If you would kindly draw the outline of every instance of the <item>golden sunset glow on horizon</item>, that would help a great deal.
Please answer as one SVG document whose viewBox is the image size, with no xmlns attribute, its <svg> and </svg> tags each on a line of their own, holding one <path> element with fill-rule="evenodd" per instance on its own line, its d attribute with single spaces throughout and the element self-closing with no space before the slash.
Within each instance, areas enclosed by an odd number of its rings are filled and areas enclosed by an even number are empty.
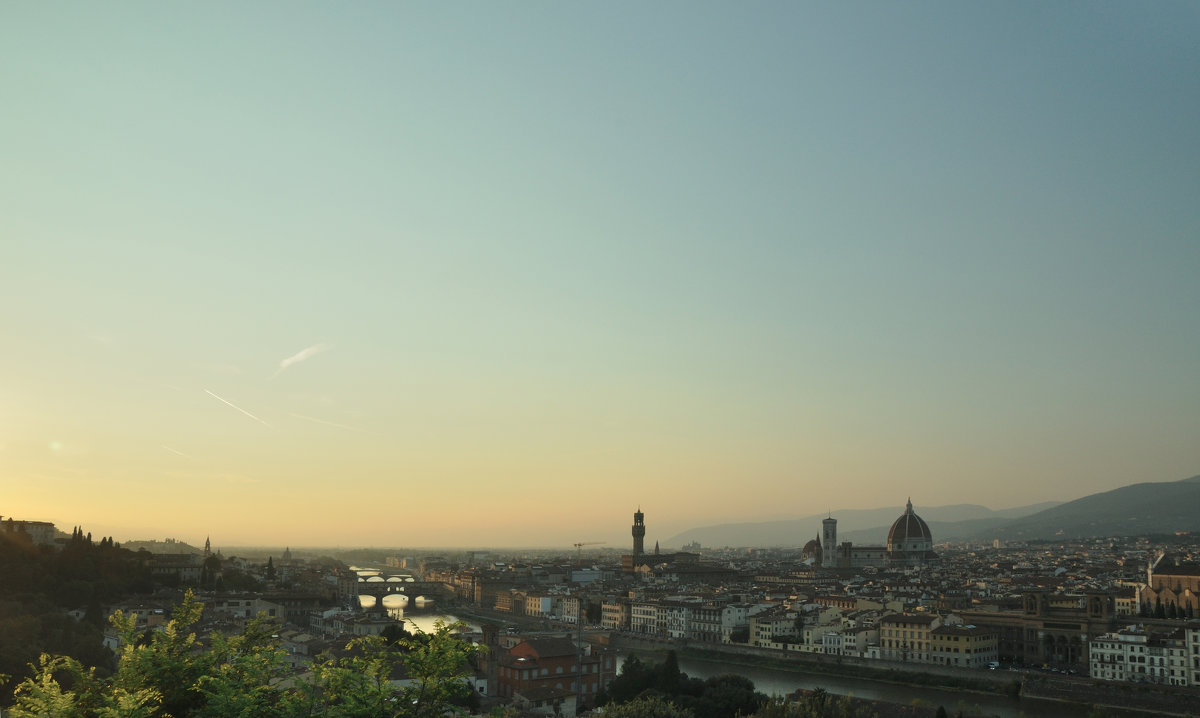
<svg viewBox="0 0 1200 718">
<path fill-rule="evenodd" d="M 0 97 L 4 97 L 0 277 L 4 300 L 0 376 L 0 514 L 124 540 L 172 537 L 197 545 L 374 546 L 565 546 L 582 541 L 627 545 L 632 511 L 646 511 L 647 546 L 698 526 L 805 516 L 832 509 L 978 504 L 997 509 L 1081 496 L 1141 481 L 1174 481 L 1200 473 L 1200 174 L 1200 54 L 1195 6 L 1121 7 L 1017 5 L 469 5 L 411 3 L 348 6 L 120 4 L 12 4 L 0 12 Z"/>
</svg>

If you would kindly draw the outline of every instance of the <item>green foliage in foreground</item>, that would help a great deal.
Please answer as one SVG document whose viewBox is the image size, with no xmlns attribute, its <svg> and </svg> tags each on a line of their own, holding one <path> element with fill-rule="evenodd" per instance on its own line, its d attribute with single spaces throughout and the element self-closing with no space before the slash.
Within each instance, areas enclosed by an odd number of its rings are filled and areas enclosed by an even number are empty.
<svg viewBox="0 0 1200 718">
<path fill-rule="evenodd" d="M 352 639 L 345 657 L 323 656 L 313 662 L 310 673 L 298 677 L 287 664 L 285 652 L 271 636 L 271 625 L 254 620 L 238 636 L 210 635 L 209 645 L 203 648 L 192 630 L 204 607 L 189 593 L 164 630 L 138 635 L 134 618 L 116 614 L 110 619 L 124 641 L 115 674 L 103 678 L 71 657 L 42 655 L 32 677 L 20 683 L 15 692 L 14 718 L 225 718 L 233 716 L 272 718 L 395 718 L 440 718 L 475 696 L 465 678 L 470 671 L 468 661 L 478 648 L 454 636 L 451 627 L 440 625 L 434 633 L 400 637 L 394 645 L 377 636 Z M 399 670 L 407 674 L 406 684 L 398 689 L 391 681 Z"/>
<path fill-rule="evenodd" d="M 800 700 L 794 702 L 779 698 L 772 698 L 755 714 L 755 718 L 877 718 L 877 714 L 867 705 L 856 705 L 852 699 L 846 696 L 831 696 L 819 689 Z"/>
<path fill-rule="evenodd" d="M 737 711 L 721 714 L 733 718 L 744 715 L 748 718 L 877 718 L 868 706 L 856 706 L 850 698 L 829 696 L 821 690 L 798 701 L 791 701 L 781 698 L 772 698 L 763 703 L 752 715 Z M 652 694 L 646 694 L 625 703 L 606 706 L 603 714 L 605 718 L 696 718 L 694 709 L 680 706 L 664 697 Z"/>
<path fill-rule="evenodd" d="M 610 706 L 605 709 L 603 715 L 607 718 L 694 718 L 692 711 L 678 707 L 673 703 L 659 696 L 643 696 L 623 704 Z"/>
</svg>

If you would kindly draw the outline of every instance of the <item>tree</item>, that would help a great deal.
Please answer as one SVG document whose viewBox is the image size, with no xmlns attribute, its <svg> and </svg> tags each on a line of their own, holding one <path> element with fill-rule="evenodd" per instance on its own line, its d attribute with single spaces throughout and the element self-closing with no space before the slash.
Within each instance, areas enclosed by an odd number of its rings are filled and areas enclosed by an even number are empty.
<svg viewBox="0 0 1200 718">
<path fill-rule="evenodd" d="M 222 569 L 220 558 L 215 555 L 209 555 L 202 563 L 202 587 L 213 587 L 214 582 L 220 577 Z"/>
<path fill-rule="evenodd" d="M 197 684 L 200 678 L 210 672 L 209 654 L 196 651 L 198 639 L 192 629 L 202 616 L 203 606 L 189 590 L 162 631 L 148 632 L 148 640 L 142 640 L 137 631 L 136 615 L 125 616 L 119 611 L 110 619 L 122 642 L 117 673 L 113 677 L 113 687 L 132 695 L 147 693 L 158 695 L 161 710 L 152 715 L 185 716 L 203 703 L 203 694 Z"/>
<path fill-rule="evenodd" d="M 681 675 L 675 650 L 670 650 L 667 654 L 665 661 L 655 669 L 656 676 L 655 687 L 666 695 L 678 694 Z"/>
<path fill-rule="evenodd" d="M 600 624 L 602 617 L 602 607 L 600 603 L 592 601 L 588 603 L 585 611 L 586 619 L 589 624 Z"/>
<path fill-rule="evenodd" d="M 203 697 L 203 704 L 193 715 L 219 718 L 226 716 L 260 716 L 264 718 L 284 715 L 276 702 L 277 696 L 273 690 L 263 690 L 290 676 L 285 654 L 272 637 L 274 628 L 263 619 L 254 619 L 239 635 L 227 636 L 217 633 L 212 634 L 207 659 L 208 673 L 197 678 L 196 688 Z"/>
<path fill-rule="evenodd" d="M 377 636 L 354 638 L 345 648 L 352 654 L 339 658 L 329 657 L 313 666 L 313 690 L 300 693 L 299 699 L 293 706 L 293 712 L 302 715 L 318 713 L 318 706 L 332 707 L 334 715 L 355 716 L 391 716 L 389 710 L 394 704 L 391 676 L 400 664 L 400 652 L 388 649 L 385 639 Z"/>
<path fill-rule="evenodd" d="M 823 711 L 830 701 L 830 696 L 825 689 L 818 687 L 808 695 L 807 700 L 808 704 L 818 711 Z"/>
<path fill-rule="evenodd" d="M 621 704 L 631 701 L 650 687 L 654 677 L 652 671 L 635 655 L 630 655 L 624 662 L 618 676 L 610 683 L 605 697 L 607 702 Z"/>
<path fill-rule="evenodd" d="M 605 708 L 604 714 L 605 718 L 694 718 L 694 714 L 690 711 L 677 706 L 673 703 L 659 696 L 645 696 L 631 701 L 622 705 Z"/>
<path fill-rule="evenodd" d="M 268 560 L 265 571 L 265 577 L 267 581 L 274 581 L 276 578 L 276 570 L 273 564 L 273 557 L 269 557 Z"/>
<path fill-rule="evenodd" d="M 403 628 L 403 623 L 398 623 L 386 626 L 380 634 L 389 645 L 398 645 L 402 638 L 411 638 L 412 634 L 407 631 Z"/>
<path fill-rule="evenodd" d="M 795 703 L 779 697 L 770 699 L 754 714 L 754 718 L 878 718 L 878 714 L 871 710 L 870 705 L 862 702 L 857 703 L 847 696 L 843 696 L 836 700 L 812 702 L 811 696 Z"/>
<path fill-rule="evenodd" d="M 435 625 L 434 633 L 402 638 L 398 646 L 405 651 L 404 663 L 413 685 L 403 691 L 401 698 L 406 710 L 404 715 L 416 718 L 440 718 L 449 707 L 475 694 L 466 679 L 471 673 L 469 659 L 483 649 L 461 640 L 453 633 L 461 624 L 447 625 L 439 621 Z"/>
<path fill-rule="evenodd" d="M 752 715 L 766 702 L 766 696 L 755 691 L 754 682 L 743 676 L 734 673 L 708 678 L 705 682 L 704 690 L 701 696 L 694 698 L 681 695 L 679 703 L 682 707 L 690 708 L 697 718 L 724 718 L 725 716 Z"/>
</svg>

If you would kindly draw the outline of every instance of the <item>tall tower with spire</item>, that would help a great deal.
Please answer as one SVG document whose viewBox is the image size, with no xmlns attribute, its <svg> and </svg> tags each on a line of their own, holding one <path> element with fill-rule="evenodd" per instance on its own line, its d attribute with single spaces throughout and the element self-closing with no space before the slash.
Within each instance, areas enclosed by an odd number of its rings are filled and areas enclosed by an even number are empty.
<svg viewBox="0 0 1200 718">
<path fill-rule="evenodd" d="M 644 551 L 644 539 L 646 531 L 644 523 L 644 516 L 639 507 L 634 516 L 634 522 L 632 527 L 633 545 L 633 556 L 635 561 L 643 555 Z"/>
</svg>

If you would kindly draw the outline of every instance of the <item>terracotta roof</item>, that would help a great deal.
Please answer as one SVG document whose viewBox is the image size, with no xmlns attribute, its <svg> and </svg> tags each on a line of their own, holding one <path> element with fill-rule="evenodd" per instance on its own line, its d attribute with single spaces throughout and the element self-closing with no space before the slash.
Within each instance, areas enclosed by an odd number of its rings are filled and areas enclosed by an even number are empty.
<svg viewBox="0 0 1200 718">
<path fill-rule="evenodd" d="M 529 639 L 509 650 L 514 655 L 527 655 L 540 658 L 567 656 L 576 656 L 579 648 L 568 638 L 545 638 L 543 639 Z"/>
</svg>

